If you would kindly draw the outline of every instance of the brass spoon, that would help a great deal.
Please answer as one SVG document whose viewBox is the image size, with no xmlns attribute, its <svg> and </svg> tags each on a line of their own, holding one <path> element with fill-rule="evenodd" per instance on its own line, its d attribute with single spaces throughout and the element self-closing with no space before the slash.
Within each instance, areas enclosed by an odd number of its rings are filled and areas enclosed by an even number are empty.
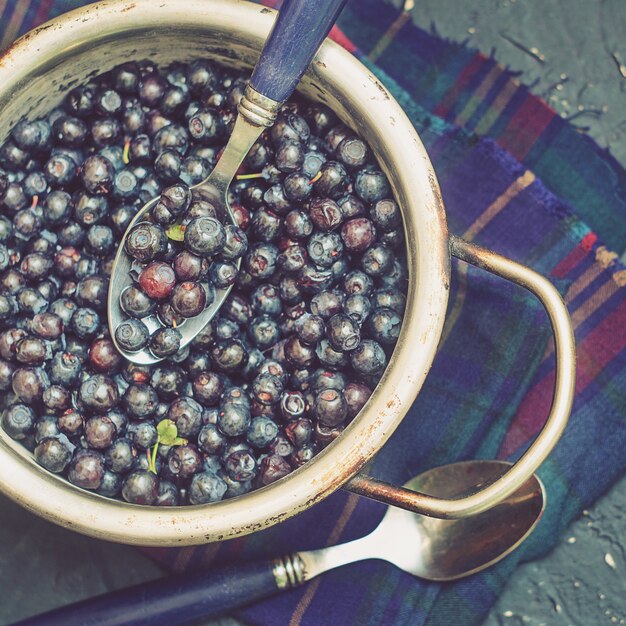
<svg viewBox="0 0 626 626">
<path fill-rule="evenodd" d="M 390 505 L 381 523 L 369 534 L 351 542 L 311 551 L 297 552 L 277 560 L 243 564 L 197 573 L 165 578 L 103 595 L 24 620 L 18 626 L 59 626 L 88 623 L 92 626 L 154 626 L 158 624 L 174 626 L 205 618 L 214 617 L 301 584 L 329 570 L 365 559 L 385 560 L 408 573 L 427 580 L 446 581 L 458 579 L 480 571 L 501 560 L 523 542 L 536 526 L 545 508 L 545 490 L 538 476 L 532 475 L 520 488 L 495 507 L 477 515 L 454 520 L 429 518 Z M 455 498 L 465 496 L 494 481 L 510 467 L 509 463 L 498 461 L 466 461 L 442 466 L 425 472 L 407 483 L 405 487 L 436 497 Z"/>
<path fill-rule="evenodd" d="M 216 166 L 206 179 L 193 187 L 194 197 L 208 200 L 213 204 L 224 221 L 236 223 L 228 201 L 228 188 L 243 160 L 262 132 L 273 124 L 282 105 L 289 97 L 337 18 L 346 0 L 286 0 L 267 40 L 249 83 L 238 106 L 239 113 L 230 138 Z M 115 337 L 115 330 L 127 317 L 120 307 L 120 295 L 124 289 L 133 284 L 132 260 L 124 249 L 127 236 L 135 224 L 149 220 L 149 213 L 159 199 L 155 198 L 144 205 L 130 223 L 121 241 L 115 258 L 109 287 L 107 310 L 110 335 L 118 350 L 126 359 L 138 364 L 150 364 L 163 360 L 146 348 L 136 352 L 128 352 L 119 345 Z M 187 319 L 178 327 L 182 336 L 180 349 L 184 349 L 217 313 L 230 291 L 231 287 L 217 290 L 211 303 L 200 315 Z M 151 333 L 163 326 L 155 315 L 142 319 Z"/>
</svg>

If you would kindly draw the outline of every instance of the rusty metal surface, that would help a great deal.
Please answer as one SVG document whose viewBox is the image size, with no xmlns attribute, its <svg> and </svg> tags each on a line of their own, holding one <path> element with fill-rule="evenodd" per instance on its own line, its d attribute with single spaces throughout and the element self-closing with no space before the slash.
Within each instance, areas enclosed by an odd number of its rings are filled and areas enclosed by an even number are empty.
<svg viewBox="0 0 626 626">
<path fill-rule="evenodd" d="M 398 425 L 420 389 L 432 363 L 443 324 L 447 301 L 450 263 L 445 218 L 436 179 L 423 146 L 402 110 L 376 78 L 351 55 L 332 42 L 325 42 L 302 82 L 301 92 L 327 104 L 368 141 L 390 181 L 404 214 L 410 279 L 406 316 L 397 347 L 382 379 L 365 408 L 343 433 L 313 460 L 280 481 L 239 498 L 209 505 L 174 508 L 144 507 L 107 499 L 80 489 L 38 467 L 31 454 L 0 431 L 0 489 L 24 507 L 56 523 L 99 538 L 141 545 L 182 545 L 204 543 L 247 534 L 279 522 L 308 508 L 338 488 L 374 455 Z M 273 13 L 256 5 L 230 0 L 162 0 L 156 5 L 150 0 L 122 1 L 108 0 L 71 13 L 45 25 L 16 43 L 0 59 L 0 142 L 27 110 L 35 117 L 57 105 L 66 89 L 129 58 L 151 58 L 163 64 L 206 56 L 229 67 L 252 68 L 273 21 Z"/>
</svg>

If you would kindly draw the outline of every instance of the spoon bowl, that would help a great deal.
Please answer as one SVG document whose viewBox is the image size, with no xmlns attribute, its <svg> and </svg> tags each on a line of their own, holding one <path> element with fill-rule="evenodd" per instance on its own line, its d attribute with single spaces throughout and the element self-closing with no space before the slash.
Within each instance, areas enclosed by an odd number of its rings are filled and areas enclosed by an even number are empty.
<svg viewBox="0 0 626 626">
<path fill-rule="evenodd" d="M 205 180 L 191 187 L 194 199 L 208 200 L 215 208 L 222 223 L 238 224 L 228 201 L 228 188 L 238 168 L 252 146 L 266 126 L 262 123 L 256 124 L 240 113 L 237 119 L 231 136 L 216 166 Z M 124 290 L 135 283 L 133 267 L 134 261 L 126 251 L 125 245 L 129 235 L 135 225 L 141 222 L 150 221 L 150 213 L 160 198 L 153 198 L 142 207 L 130 222 L 122 238 L 115 258 L 108 292 L 107 311 L 110 336 L 118 351 L 128 360 L 138 364 L 150 364 L 158 362 L 164 359 L 153 354 L 148 347 L 136 352 L 130 352 L 121 347 L 117 341 L 115 332 L 118 326 L 128 317 L 121 308 L 120 296 Z M 181 334 L 180 350 L 184 349 L 213 318 L 217 314 L 233 287 L 215 288 L 214 298 L 209 299 L 210 303 L 199 315 L 184 320 L 177 327 Z M 150 334 L 164 326 L 154 313 L 142 319 Z M 235 265 L 239 271 L 242 259 L 238 259 Z M 244 109 L 246 100 L 240 106 L 240 110 Z"/>
</svg>

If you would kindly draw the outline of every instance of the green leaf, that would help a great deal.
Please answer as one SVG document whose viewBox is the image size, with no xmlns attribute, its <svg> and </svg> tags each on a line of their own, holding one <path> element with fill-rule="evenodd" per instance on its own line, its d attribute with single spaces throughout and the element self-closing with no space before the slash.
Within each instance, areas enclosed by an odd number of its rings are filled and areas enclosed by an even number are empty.
<svg viewBox="0 0 626 626">
<path fill-rule="evenodd" d="M 170 446 L 177 445 L 186 445 L 187 440 L 178 436 L 177 428 L 175 422 L 169 419 L 163 419 L 157 424 L 158 442 L 164 445 Z"/>
<path fill-rule="evenodd" d="M 172 240 L 180 242 L 184 240 L 185 226 L 180 224 L 172 224 L 166 228 L 166 233 L 168 238 Z"/>
</svg>

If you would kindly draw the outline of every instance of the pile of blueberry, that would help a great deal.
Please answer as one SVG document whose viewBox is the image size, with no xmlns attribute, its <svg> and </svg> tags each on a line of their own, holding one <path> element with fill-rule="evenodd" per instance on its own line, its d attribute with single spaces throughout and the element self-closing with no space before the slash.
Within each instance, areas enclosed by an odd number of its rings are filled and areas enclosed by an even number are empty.
<svg viewBox="0 0 626 626">
<path fill-rule="evenodd" d="M 61 106 L 42 119 L 17 123 L 0 151 L 0 390 L 5 397 L 0 424 L 7 434 L 31 450 L 39 464 L 84 489 L 137 504 L 164 505 L 200 504 L 237 496 L 280 479 L 302 465 L 335 439 L 365 404 L 387 365 L 402 323 L 407 280 L 402 219 L 387 182 L 365 143 L 323 106 L 294 98 L 252 148 L 229 193 L 238 226 L 225 226 L 210 205 L 191 196 L 189 188 L 206 177 L 215 164 L 232 127 L 246 80 L 202 60 L 161 69 L 150 62 L 128 62 L 67 93 Z M 132 351 L 142 343 L 166 359 L 152 366 L 134 365 L 118 354 L 108 333 L 106 313 L 108 282 L 117 245 L 141 205 L 160 196 L 149 221 L 134 226 L 125 249 L 141 266 L 135 283 L 122 294 L 122 307 L 129 316 L 115 339 Z M 177 326 L 207 304 L 213 286 L 230 285 L 234 287 L 218 315 L 185 349 L 179 349 Z M 140 319 L 155 313 L 164 327 L 158 336 L 147 337 Z M 171 235 L 182 224 L 184 236 Z"/>
<path fill-rule="evenodd" d="M 124 289 L 120 295 L 120 307 L 130 317 L 116 327 L 115 336 L 118 346 L 129 352 L 137 352 L 147 346 L 156 357 L 172 356 L 179 351 L 182 337 L 179 327 L 186 319 L 197 316 L 214 302 L 216 289 L 226 289 L 235 283 L 238 272 L 237 260 L 247 251 L 247 237 L 242 229 L 232 224 L 223 225 L 214 206 L 205 200 L 193 199 L 192 192 L 185 183 L 179 182 L 163 190 L 159 200 L 150 212 L 151 221 L 143 221 L 132 227 L 125 242 L 125 251 L 133 260 L 131 273 L 136 283 Z M 158 319 L 156 330 L 151 333 L 145 319 Z"/>
</svg>

